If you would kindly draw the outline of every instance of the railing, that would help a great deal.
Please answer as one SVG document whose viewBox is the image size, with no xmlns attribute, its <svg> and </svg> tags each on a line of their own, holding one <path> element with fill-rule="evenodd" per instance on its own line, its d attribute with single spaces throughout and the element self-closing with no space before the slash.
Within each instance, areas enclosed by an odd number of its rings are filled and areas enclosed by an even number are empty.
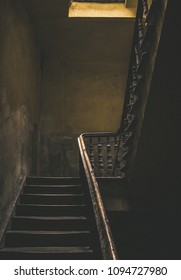
<svg viewBox="0 0 181 280">
<path fill-rule="evenodd" d="M 117 132 L 85 133 L 78 138 L 81 157 L 81 162 L 82 170 L 80 175 L 87 183 L 92 198 L 94 211 L 96 218 L 97 225 L 99 233 L 99 237 L 104 258 L 116 259 L 117 257 L 115 247 L 107 220 L 101 197 L 96 179 L 96 177 L 116 177 L 125 178 L 127 169 L 129 156 L 133 145 L 133 140 L 137 122 L 137 117 L 141 99 L 142 99 L 145 71 L 146 73 L 147 63 L 151 48 L 151 42 L 154 31 L 154 27 L 156 23 L 155 19 L 159 6 L 160 0 L 153 0 L 149 6 L 147 0 L 139 0 L 138 4 L 134 35 L 129 70 L 126 92 L 121 124 Z"/>
<path fill-rule="evenodd" d="M 96 177 L 124 177 L 125 160 L 127 152 L 122 146 L 122 140 L 119 133 L 104 132 L 102 133 L 84 133 L 83 136 L 86 149 L 89 156 L 90 162 L 93 170 Z"/>
<path fill-rule="evenodd" d="M 133 42 L 131 55 L 127 85 L 126 89 L 124 106 L 123 110 L 122 119 L 120 127 L 119 132 L 121 136 L 121 144 L 124 149 L 128 151 L 127 154 L 127 160 L 132 149 L 132 145 L 137 123 L 137 118 L 142 98 L 145 79 L 145 74 L 147 69 L 148 61 L 150 58 L 150 53 L 152 46 L 152 41 L 154 33 L 154 28 L 156 24 L 157 13 L 159 9 L 160 0 L 153 0 L 149 6 L 147 0 L 139 0 L 138 5 L 135 26 Z M 128 163 L 126 160 L 125 172 L 127 168 Z"/>
<path fill-rule="evenodd" d="M 141 0 L 138 2 L 137 17 L 136 15 L 135 29 L 132 48 L 128 78 L 123 111 L 121 124 L 119 129 L 117 132 L 89 133 L 85 133 L 84 136 L 85 145 L 90 161 L 93 170 L 96 177 L 118 177 L 122 178 L 126 177 L 126 173 L 127 169 L 129 156 L 132 149 L 132 145 L 137 122 L 137 116 L 141 99 L 144 82 L 144 74 L 146 71 L 147 62 L 151 45 L 150 43 L 152 38 L 155 22 L 155 18 L 157 14 L 159 0 L 153 0 L 150 6 L 146 0 Z"/>
<path fill-rule="evenodd" d="M 118 257 L 110 228 L 108 220 L 106 214 L 97 182 L 93 171 L 91 165 L 86 148 L 84 142 L 84 137 L 82 134 L 78 139 L 79 146 L 80 152 L 80 177 L 83 184 L 88 187 L 88 191 L 92 201 L 92 207 L 94 212 L 96 224 L 96 229 L 98 232 L 98 236 L 99 242 L 94 241 L 97 250 L 100 243 L 100 247 L 102 258 L 106 260 L 114 260 L 118 259 Z"/>
</svg>

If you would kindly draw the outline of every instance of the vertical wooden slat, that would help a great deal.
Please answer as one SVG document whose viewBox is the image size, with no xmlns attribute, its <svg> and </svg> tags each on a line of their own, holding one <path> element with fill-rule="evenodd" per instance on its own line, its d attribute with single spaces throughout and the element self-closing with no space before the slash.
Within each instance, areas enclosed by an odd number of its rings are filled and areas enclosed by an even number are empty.
<svg viewBox="0 0 181 280">
<path fill-rule="evenodd" d="M 113 170 L 112 162 L 111 147 L 111 145 L 109 143 L 109 138 L 107 138 L 107 143 L 108 141 L 107 148 L 107 169 L 108 175 L 107 173 L 108 177 L 112 176 L 112 168 Z"/>
<path fill-rule="evenodd" d="M 97 147 L 98 151 L 98 173 L 100 177 L 103 177 L 105 174 L 103 159 L 102 149 L 102 145 L 100 141 L 100 137 L 98 137 L 98 143 Z"/>
<path fill-rule="evenodd" d="M 89 150 L 90 161 L 93 171 L 95 166 L 94 157 L 94 148 L 92 142 L 92 137 L 88 138 L 90 139 Z"/>
<path fill-rule="evenodd" d="M 120 160 L 120 140 L 117 144 L 117 142 L 115 142 L 115 163 L 114 163 L 115 165 L 113 171 L 113 176 L 119 176 L 117 177 L 121 176 Z"/>
</svg>

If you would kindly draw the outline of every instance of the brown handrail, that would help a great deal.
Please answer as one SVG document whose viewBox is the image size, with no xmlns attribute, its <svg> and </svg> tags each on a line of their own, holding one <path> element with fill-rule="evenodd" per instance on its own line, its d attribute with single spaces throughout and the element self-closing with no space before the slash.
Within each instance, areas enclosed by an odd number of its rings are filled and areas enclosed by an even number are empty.
<svg viewBox="0 0 181 280">
<path fill-rule="evenodd" d="M 96 224 L 97 226 L 100 243 L 103 259 L 115 260 L 118 259 L 118 255 L 116 249 L 111 231 L 103 203 L 98 184 L 96 179 L 88 156 L 84 142 L 84 134 L 83 134 L 79 136 L 78 141 L 80 152 L 80 154 L 85 173 L 92 201 L 93 208 L 95 216 Z"/>
</svg>

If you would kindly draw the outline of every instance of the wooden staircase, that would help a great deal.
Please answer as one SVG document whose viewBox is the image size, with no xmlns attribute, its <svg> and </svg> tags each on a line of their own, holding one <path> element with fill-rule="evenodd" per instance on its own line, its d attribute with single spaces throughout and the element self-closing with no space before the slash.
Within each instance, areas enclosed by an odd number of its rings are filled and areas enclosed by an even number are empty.
<svg viewBox="0 0 181 280">
<path fill-rule="evenodd" d="M 0 259 L 77 259 L 101 259 L 99 247 L 97 241 L 97 234 L 95 231 L 93 215 L 91 208 L 91 204 L 81 184 L 79 178 L 58 178 L 32 177 L 27 179 L 12 216 L 7 230 L 4 237 L 4 245 L 0 252 Z"/>
</svg>

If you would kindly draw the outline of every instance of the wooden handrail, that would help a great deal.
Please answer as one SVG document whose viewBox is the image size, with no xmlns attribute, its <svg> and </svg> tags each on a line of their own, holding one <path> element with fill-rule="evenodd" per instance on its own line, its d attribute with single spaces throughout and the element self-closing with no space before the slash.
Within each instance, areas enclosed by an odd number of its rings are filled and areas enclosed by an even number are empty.
<svg viewBox="0 0 181 280">
<path fill-rule="evenodd" d="M 83 138 L 86 137 L 110 137 L 119 136 L 120 133 L 118 132 L 89 132 L 85 133 L 81 134 L 81 135 Z"/>
<path fill-rule="evenodd" d="M 95 177 L 94 172 L 91 165 L 86 149 L 84 142 L 84 135 L 86 134 L 83 134 L 79 136 L 78 141 L 80 151 L 80 155 L 84 169 L 89 189 L 90 196 L 91 196 L 94 213 L 99 237 L 100 243 L 103 259 L 109 259 L 114 260 L 118 259 L 118 256 L 111 231 L 105 210 L 97 181 Z"/>
</svg>

